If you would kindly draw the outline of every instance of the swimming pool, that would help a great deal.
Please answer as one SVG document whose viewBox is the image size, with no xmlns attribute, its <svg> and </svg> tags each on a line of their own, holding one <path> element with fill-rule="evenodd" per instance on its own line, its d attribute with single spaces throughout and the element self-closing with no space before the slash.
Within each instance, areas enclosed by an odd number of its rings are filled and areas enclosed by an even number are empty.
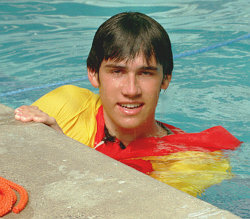
<svg viewBox="0 0 250 219">
<path fill-rule="evenodd" d="M 62 84 L 69 83 L 94 90 L 86 79 L 86 60 L 96 28 L 106 19 L 116 13 L 123 11 L 140 11 L 153 17 L 165 27 L 171 38 L 175 60 L 173 79 L 167 92 L 161 94 L 159 105 L 157 109 L 157 119 L 172 124 L 189 132 L 197 132 L 216 125 L 222 125 L 244 143 L 238 150 L 227 153 L 231 160 L 232 170 L 235 175 L 233 179 L 211 187 L 200 198 L 221 208 L 226 209 L 244 218 L 250 217 L 249 208 L 249 156 L 250 136 L 250 116 L 249 35 L 249 8 L 247 2 L 243 0 L 206 1 L 176 0 L 167 1 L 163 0 L 156 0 L 152 5 L 149 0 L 144 0 L 143 4 L 128 0 L 112 1 L 90 1 L 84 0 L 62 1 L 31 1 L 25 0 L 13 1 L 6 1 L 2 0 L 0 6 L 0 102 L 14 108 L 23 104 L 30 104 L 42 95 Z"/>
</svg>

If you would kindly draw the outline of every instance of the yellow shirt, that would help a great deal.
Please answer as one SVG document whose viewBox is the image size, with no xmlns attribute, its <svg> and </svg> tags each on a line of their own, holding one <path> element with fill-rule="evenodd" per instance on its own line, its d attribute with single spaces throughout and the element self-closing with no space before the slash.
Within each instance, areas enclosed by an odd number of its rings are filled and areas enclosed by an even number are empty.
<svg viewBox="0 0 250 219">
<path fill-rule="evenodd" d="M 39 107 L 39 109 L 46 113 L 50 116 L 55 118 L 58 124 L 66 135 L 78 141 L 91 147 L 93 147 L 97 128 L 96 115 L 101 104 L 99 95 L 95 94 L 87 89 L 82 88 L 72 85 L 66 85 L 55 89 L 42 97 L 32 104 Z"/>
</svg>

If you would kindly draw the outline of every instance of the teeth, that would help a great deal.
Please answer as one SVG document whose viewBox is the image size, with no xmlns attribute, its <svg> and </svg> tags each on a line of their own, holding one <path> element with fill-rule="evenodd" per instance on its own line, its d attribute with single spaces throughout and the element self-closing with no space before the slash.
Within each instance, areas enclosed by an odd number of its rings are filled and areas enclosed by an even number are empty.
<svg viewBox="0 0 250 219">
<path fill-rule="evenodd" d="M 141 106 L 141 104 L 121 104 L 121 106 L 129 109 L 137 108 Z"/>
</svg>

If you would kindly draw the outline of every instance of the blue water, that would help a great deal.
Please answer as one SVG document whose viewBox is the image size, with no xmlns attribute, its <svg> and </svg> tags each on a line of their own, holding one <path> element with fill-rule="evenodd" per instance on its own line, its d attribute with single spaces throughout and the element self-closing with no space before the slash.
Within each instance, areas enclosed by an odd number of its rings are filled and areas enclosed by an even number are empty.
<svg viewBox="0 0 250 219">
<path fill-rule="evenodd" d="M 88 88 L 96 92 L 86 79 L 86 60 L 91 44 L 93 36 L 98 26 L 108 18 L 116 13 L 124 11 L 140 11 L 153 17 L 161 23 L 169 33 L 172 42 L 175 59 L 175 64 L 172 81 L 167 91 L 161 94 L 159 105 L 157 109 L 157 119 L 179 127 L 189 132 L 197 132 L 216 125 L 222 125 L 238 138 L 244 142 L 238 150 L 226 153 L 230 158 L 233 172 L 235 176 L 233 179 L 224 181 L 207 189 L 204 195 L 200 198 L 219 207 L 230 211 L 244 218 L 249 218 L 250 194 L 249 150 L 250 146 L 250 65 L 249 55 L 250 41 L 249 37 L 234 41 L 229 41 L 250 33 L 249 17 L 250 11 L 249 2 L 244 0 L 193 1 L 189 0 L 150 0 L 139 1 L 125 0 L 115 1 L 61 0 L 50 1 L 8 0 L 1 0 L 0 5 L 0 102 L 14 108 L 24 104 L 30 104 L 39 97 L 65 82 Z M 177 56 L 188 51 L 192 51 L 184 57 Z M 211 48 L 211 50 L 199 50 L 203 48 Z M 215 49 L 212 45 L 220 45 Z"/>
</svg>

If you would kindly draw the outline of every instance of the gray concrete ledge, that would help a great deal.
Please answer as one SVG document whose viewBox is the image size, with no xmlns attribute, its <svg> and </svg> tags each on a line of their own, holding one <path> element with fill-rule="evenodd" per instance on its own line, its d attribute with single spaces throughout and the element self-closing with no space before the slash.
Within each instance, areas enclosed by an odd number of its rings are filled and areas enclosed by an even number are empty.
<svg viewBox="0 0 250 219">
<path fill-rule="evenodd" d="M 25 187 L 29 194 L 29 202 L 27 206 L 21 213 L 17 215 L 13 213 L 8 214 L 3 218 L 100 218 L 120 218 L 193 218 L 240 218 L 228 212 L 217 208 L 210 204 L 188 195 L 118 162 L 88 147 L 57 132 L 42 124 L 37 124 L 33 123 L 25 124 L 15 121 L 13 115 L 13 110 L 3 105 L 0 105 L 0 175 Z"/>
</svg>

